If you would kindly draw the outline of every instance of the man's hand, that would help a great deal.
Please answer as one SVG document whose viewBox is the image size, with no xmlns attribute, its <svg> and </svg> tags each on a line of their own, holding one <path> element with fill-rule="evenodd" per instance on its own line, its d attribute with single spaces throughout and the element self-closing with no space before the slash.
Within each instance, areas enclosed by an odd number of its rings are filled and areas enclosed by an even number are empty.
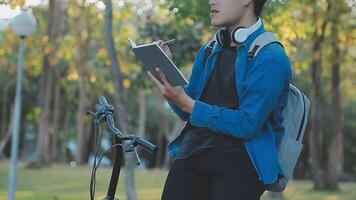
<svg viewBox="0 0 356 200">
<path fill-rule="evenodd" d="M 165 53 L 172 61 L 172 57 L 173 57 L 171 52 L 169 46 L 163 43 L 163 40 L 157 40 L 159 41 L 155 41 Z"/>
<path fill-rule="evenodd" d="M 172 86 L 168 81 L 163 73 L 158 69 L 160 68 L 156 68 L 161 80 L 162 80 L 163 84 L 154 76 L 148 71 L 147 72 L 150 77 L 154 82 L 159 89 L 162 96 L 167 100 L 178 106 L 184 111 L 188 113 L 191 113 L 193 109 L 194 104 L 194 100 L 187 95 L 181 86 Z"/>
</svg>

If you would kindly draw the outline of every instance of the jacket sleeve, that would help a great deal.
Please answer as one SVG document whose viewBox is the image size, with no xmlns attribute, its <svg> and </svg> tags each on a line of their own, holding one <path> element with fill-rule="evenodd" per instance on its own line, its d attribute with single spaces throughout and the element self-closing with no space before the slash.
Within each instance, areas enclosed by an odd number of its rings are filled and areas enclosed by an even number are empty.
<svg viewBox="0 0 356 200">
<path fill-rule="evenodd" d="M 189 79 L 188 85 L 182 86 L 184 90 L 187 95 L 194 99 L 195 95 L 196 88 L 200 77 L 200 75 L 203 69 L 201 65 L 203 61 L 204 57 L 204 50 L 205 44 L 204 46 L 200 48 L 198 52 L 193 65 L 192 72 Z M 169 101 L 167 101 L 172 110 L 174 111 L 181 120 L 186 121 L 190 118 L 190 113 L 185 112 L 179 107 L 175 105 Z"/>
<path fill-rule="evenodd" d="M 291 76 L 291 72 L 288 57 L 282 52 L 275 52 L 269 49 L 264 49 L 264 55 L 260 51 L 260 56 L 255 58 L 252 62 L 249 70 L 246 75 L 243 92 L 240 96 L 240 108 L 237 110 L 228 109 L 207 104 L 196 100 L 190 117 L 191 123 L 196 126 L 205 127 L 211 130 L 247 140 L 251 139 L 256 135 L 263 124 L 273 110 L 279 99 L 285 87 L 289 82 Z"/>
</svg>

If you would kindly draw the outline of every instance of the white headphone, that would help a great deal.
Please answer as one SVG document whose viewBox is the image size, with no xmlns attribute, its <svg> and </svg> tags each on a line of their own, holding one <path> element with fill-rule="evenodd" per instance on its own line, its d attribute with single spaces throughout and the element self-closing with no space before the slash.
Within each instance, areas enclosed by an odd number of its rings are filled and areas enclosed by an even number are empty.
<svg viewBox="0 0 356 200">
<path fill-rule="evenodd" d="M 258 19 L 254 24 L 247 28 L 239 26 L 237 27 L 232 31 L 229 39 L 226 38 L 227 32 L 227 28 L 223 28 L 218 31 L 217 32 L 215 35 L 215 39 L 218 43 L 219 45 L 223 46 L 228 45 L 230 40 L 237 44 L 243 43 L 248 37 L 250 35 L 256 31 L 262 24 L 262 22 L 260 18 L 258 18 Z"/>
</svg>

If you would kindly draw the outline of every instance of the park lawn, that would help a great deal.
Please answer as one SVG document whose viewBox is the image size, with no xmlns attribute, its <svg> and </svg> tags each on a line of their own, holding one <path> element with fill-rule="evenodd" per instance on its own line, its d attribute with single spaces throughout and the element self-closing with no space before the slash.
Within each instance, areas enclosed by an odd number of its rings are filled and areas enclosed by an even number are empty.
<svg viewBox="0 0 356 200">
<path fill-rule="evenodd" d="M 20 163 L 18 169 L 17 187 L 16 200 L 80 200 L 89 199 L 89 185 L 91 170 L 90 166 L 85 166 L 72 168 L 63 164 L 55 164 L 48 168 L 44 168 L 40 170 L 26 169 L 24 163 Z M 293 181 L 288 187 L 282 196 L 287 200 L 356 200 L 356 183 L 342 183 L 340 192 L 315 191 L 311 189 L 313 184 L 309 181 Z M 159 200 L 167 173 L 167 171 L 155 169 L 153 170 L 137 170 L 135 177 L 136 181 L 138 200 Z M 101 199 L 105 196 L 108 185 L 111 172 L 109 168 L 100 168 L 97 174 L 96 199 Z M 0 164 L 0 200 L 7 200 L 7 184 L 8 162 L 1 161 Z M 125 200 L 123 180 L 124 172 L 122 171 L 118 192 L 121 200 Z M 270 200 L 266 192 L 261 200 Z"/>
</svg>

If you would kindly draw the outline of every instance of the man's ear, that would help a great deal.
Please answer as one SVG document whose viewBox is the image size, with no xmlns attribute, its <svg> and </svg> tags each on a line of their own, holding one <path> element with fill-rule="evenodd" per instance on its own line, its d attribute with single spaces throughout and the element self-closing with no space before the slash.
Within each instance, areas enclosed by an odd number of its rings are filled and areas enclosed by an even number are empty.
<svg viewBox="0 0 356 200">
<path fill-rule="evenodd" d="M 243 5 L 247 7 L 249 4 L 253 3 L 253 0 L 242 0 Z"/>
</svg>

